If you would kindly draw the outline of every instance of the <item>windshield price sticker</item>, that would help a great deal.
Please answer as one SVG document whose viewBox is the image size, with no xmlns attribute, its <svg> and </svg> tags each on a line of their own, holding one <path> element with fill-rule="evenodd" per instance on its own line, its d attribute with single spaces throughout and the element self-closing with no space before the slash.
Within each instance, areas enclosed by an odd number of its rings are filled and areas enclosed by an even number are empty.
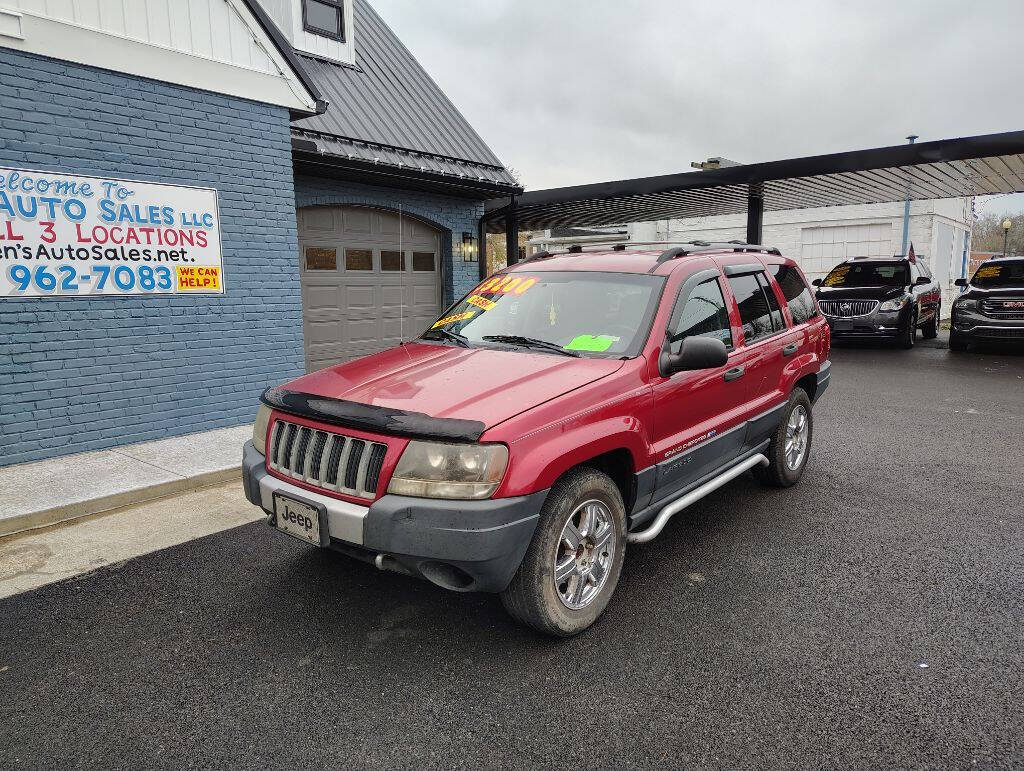
<svg viewBox="0 0 1024 771">
<path fill-rule="evenodd" d="M 824 283 L 827 286 L 831 286 L 842 283 L 850 269 L 850 266 L 846 265 L 836 267 L 831 274 L 826 279 Z"/>
<path fill-rule="evenodd" d="M 506 294 L 521 295 L 538 282 L 537 277 L 523 277 L 511 275 L 501 275 L 490 278 L 477 288 L 476 292 L 482 294 Z"/>
<path fill-rule="evenodd" d="M 431 328 L 433 329 L 438 327 L 447 325 L 471 318 L 475 315 L 476 311 L 469 311 L 451 315 L 443 318 L 434 323 Z"/>
<path fill-rule="evenodd" d="M 224 293 L 219 209 L 216 190 L 154 183 L 68 175 L 63 173 L 0 168 L 0 299 L 24 297 Z"/>
<path fill-rule="evenodd" d="M 478 295 L 470 295 L 466 298 L 466 302 L 470 304 L 478 307 L 486 311 L 495 308 L 496 303 Z"/>
<path fill-rule="evenodd" d="M 989 278 L 998 276 L 1001 271 L 1002 266 L 988 266 L 980 268 L 977 272 L 976 277 L 981 278 Z"/>
</svg>

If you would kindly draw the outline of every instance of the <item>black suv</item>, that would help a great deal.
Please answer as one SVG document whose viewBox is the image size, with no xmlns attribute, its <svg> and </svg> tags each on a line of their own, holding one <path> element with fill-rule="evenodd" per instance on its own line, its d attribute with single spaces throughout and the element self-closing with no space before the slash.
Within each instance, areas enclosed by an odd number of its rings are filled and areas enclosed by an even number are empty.
<svg viewBox="0 0 1024 771">
<path fill-rule="evenodd" d="M 917 329 L 921 329 L 924 339 L 937 337 L 941 302 L 941 291 L 926 265 L 918 261 L 900 257 L 888 258 L 861 258 L 849 260 L 838 265 L 823 279 L 817 279 L 812 283 L 818 287 L 816 297 L 821 310 L 828 322 L 834 339 L 877 338 L 896 340 L 903 348 L 911 348 L 915 344 Z"/>
<path fill-rule="evenodd" d="M 950 350 L 963 351 L 971 341 L 1015 341 L 1024 343 L 1024 257 L 991 259 L 982 264 L 968 283 L 965 279 L 957 279 L 955 285 L 968 288 L 952 304 L 952 324 L 949 342 Z"/>
</svg>

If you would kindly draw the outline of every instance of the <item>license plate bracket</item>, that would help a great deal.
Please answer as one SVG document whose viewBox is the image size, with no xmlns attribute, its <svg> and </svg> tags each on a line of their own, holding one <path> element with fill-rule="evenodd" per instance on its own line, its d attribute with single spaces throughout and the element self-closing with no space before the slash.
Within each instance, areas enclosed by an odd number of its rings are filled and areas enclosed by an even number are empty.
<svg viewBox="0 0 1024 771">
<path fill-rule="evenodd" d="M 330 543 L 329 526 L 325 506 L 275 492 L 273 497 L 276 529 L 286 534 L 313 545 L 325 547 Z"/>
<path fill-rule="evenodd" d="M 853 319 L 834 319 L 832 322 L 832 328 L 836 331 L 852 331 L 853 327 Z"/>
</svg>

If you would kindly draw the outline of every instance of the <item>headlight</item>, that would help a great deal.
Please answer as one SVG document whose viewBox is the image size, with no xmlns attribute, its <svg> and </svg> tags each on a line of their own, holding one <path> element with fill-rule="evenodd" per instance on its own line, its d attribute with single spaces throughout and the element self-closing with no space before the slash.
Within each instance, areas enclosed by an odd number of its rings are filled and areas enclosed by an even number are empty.
<svg viewBox="0 0 1024 771">
<path fill-rule="evenodd" d="M 261 404 L 253 425 L 253 435 L 252 440 L 255 448 L 259 453 L 264 455 L 267 438 L 267 433 L 271 414 L 271 410 L 268 406 Z"/>
<path fill-rule="evenodd" d="M 508 463 L 508 449 L 502 444 L 456 444 L 410 441 L 399 460 L 388 488 L 389 493 L 421 497 L 459 499 L 481 499 L 489 497 L 500 483 Z"/>
<path fill-rule="evenodd" d="M 952 310 L 972 310 L 976 308 L 978 302 L 974 299 L 965 297 L 955 300 L 952 306 Z"/>
<path fill-rule="evenodd" d="M 879 310 L 885 312 L 900 311 L 907 303 L 909 298 L 904 297 L 883 302 L 879 305 Z"/>
</svg>

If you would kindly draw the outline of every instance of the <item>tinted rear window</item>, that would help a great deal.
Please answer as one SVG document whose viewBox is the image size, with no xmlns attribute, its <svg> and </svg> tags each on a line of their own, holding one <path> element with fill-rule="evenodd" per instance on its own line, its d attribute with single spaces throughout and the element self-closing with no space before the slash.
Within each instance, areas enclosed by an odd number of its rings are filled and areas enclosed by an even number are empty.
<svg viewBox="0 0 1024 771">
<path fill-rule="evenodd" d="M 808 321 L 817 315 L 818 310 L 810 289 L 796 268 L 786 265 L 779 265 L 775 267 L 774 276 L 782 291 L 790 310 L 794 324 L 800 324 Z"/>
</svg>

